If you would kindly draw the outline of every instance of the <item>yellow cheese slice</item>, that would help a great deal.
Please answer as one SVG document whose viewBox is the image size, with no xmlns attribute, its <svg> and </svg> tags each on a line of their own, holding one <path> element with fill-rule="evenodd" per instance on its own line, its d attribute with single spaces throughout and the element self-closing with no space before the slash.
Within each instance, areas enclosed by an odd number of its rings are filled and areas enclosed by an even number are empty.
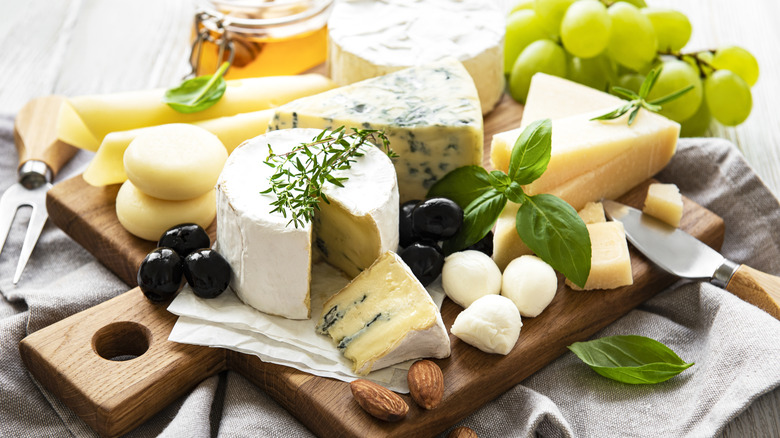
<svg viewBox="0 0 780 438">
<path fill-rule="evenodd" d="M 157 127 L 147 127 L 132 130 L 113 132 L 106 135 L 89 166 L 85 171 L 83 176 L 86 182 L 95 186 L 100 186 L 121 183 L 127 179 L 123 164 L 124 153 L 130 143 L 138 136 Z M 229 154 L 244 141 L 265 133 L 269 121 L 273 114 L 273 109 L 264 110 L 196 122 L 192 124 L 205 129 L 217 136 L 224 145 Z"/>
<path fill-rule="evenodd" d="M 592 224 L 588 224 L 587 228 L 590 235 L 592 251 L 591 270 L 583 290 L 602 289 L 610 289 L 633 284 L 633 278 L 630 258 L 623 223 L 613 221 Z M 567 279 L 565 283 L 575 290 L 582 290 Z"/>
<path fill-rule="evenodd" d="M 676 184 L 663 184 L 657 183 L 649 185 L 647 196 L 644 204 L 643 211 L 648 214 L 659 219 L 668 224 L 674 227 L 679 227 L 683 211 L 683 206 L 682 197 Z"/>
<path fill-rule="evenodd" d="M 522 115 L 521 127 L 525 127 L 534 121 L 546 118 L 563 118 L 605 108 L 617 106 L 622 100 L 614 96 L 562 78 L 542 73 L 537 73 L 532 77 L 531 84 Z M 514 143 L 503 143 L 501 144 L 493 144 L 491 150 L 491 162 L 494 168 L 505 171 L 508 167 L 510 154 Z"/>
<path fill-rule="evenodd" d="M 595 223 L 606 222 L 605 212 L 604 211 L 603 204 L 600 202 L 588 202 L 578 213 L 578 214 L 585 224 L 590 224 Z"/>
<path fill-rule="evenodd" d="M 298 76 L 283 76 L 254 78 L 230 81 L 222 98 L 213 106 L 205 110 L 189 114 L 182 114 L 172 109 L 161 100 L 166 90 L 159 89 L 70 98 L 61 108 L 57 126 L 58 138 L 65 142 L 84 149 L 96 150 L 107 133 L 170 123 L 187 123 L 273 108 L 298 98 L 326 91 L 334 87 L 333 83 L 326 77 L 315 74 Z"/>
</svg>

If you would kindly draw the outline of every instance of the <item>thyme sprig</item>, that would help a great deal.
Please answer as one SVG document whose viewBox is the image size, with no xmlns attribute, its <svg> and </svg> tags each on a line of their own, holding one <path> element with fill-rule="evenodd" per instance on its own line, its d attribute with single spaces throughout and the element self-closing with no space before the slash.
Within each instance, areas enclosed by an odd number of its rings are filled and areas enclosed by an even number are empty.
<svg viewBox="0 0 780 438">
<path fill-rule="evenodd" d="M 334 130 L 323 130 L 311 142 L 302 144 L 285 153 L 276 154 L 269 143 L 269 154 L 264 163 L 276 170 L 270 178 L 270 188 L 259 193 L 275 195 L 276 199 L 270 204 L 274 207 L 270 213 L 280 212 L 286 219 L 290 214 L 290 220 L 287 225 L 293 224 L 297 228 L 312 220 L 315 212 L 320 209 L 319 200 L 330 203 L 322 188 L 327 182 L 342 188 L 348 177 L 336 173 L 349 169 L 356 160 L 364 155 L 360 148 L 366 144 L 373 144 L 392 158 L 398 156 L 391 150 L 389 141 L 384 132 L 377 130 L 351 128 L 352 133 L 348 133 L 346 127 L 342 126 Z"/>
<path fill-rule="evenodd" d="M 618 86 L 612 87 L 612 91 L 629 101 L 612 111 L 597 117 L 593 118 L 589 120 L 610 120 L 619 118 L 630 111 L 628 122 L 629 127 L 633 123 L 641 108 L 654 112 L 658 112 L 662 109 L 662 105 L 680 97 L 695 87 L 692 85 L 657 99 L 648 102 L 647 98 L 661 73 L 661 66 L 649 72 L 640 87 L 639 94 L 632 90 Z"/>
</svg>

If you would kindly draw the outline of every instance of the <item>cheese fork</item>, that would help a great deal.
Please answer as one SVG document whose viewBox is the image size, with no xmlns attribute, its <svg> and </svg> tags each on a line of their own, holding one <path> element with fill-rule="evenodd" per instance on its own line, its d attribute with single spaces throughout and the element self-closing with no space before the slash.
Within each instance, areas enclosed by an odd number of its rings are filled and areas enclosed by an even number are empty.
<svg viewBox="0 0 780 438">
<path fill-rule="evenodd" d="M 17 284 L 28 261 L 48 217 L 45 204 L 47 191 L 52 187 L 52 179 L 64 164 L 71 159 L 76 152 L 76 148 L 59 141 L 56 134 L 56 122 L 63 97 L 55 96 L 48 96 L 31 100 L 21 109 L 16 118 L 14 126 L 15 143 L 19 157 L 18 181 L 3 192 L 0 202 L 0 257 L 14 218 L 18 209 L 23 206 L 32 206 L 32 211 L 12 283 Z"/>
</svg>

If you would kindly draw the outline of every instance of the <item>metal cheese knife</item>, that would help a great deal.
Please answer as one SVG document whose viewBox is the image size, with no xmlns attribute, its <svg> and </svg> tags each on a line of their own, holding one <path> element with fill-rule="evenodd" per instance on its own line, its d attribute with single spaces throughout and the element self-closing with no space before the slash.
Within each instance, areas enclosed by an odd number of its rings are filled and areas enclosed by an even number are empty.
<svg viewBox="0 0 780 438">
<path fill-rule="evenodd" d="M 681 230 L 643 213 L 639 210 L 613 201 L 605 200 L 603 204 L 607 217 L 624 225 L 627 239 L 650 260 L 666 271 L 680 277 L 694 279 L 706 279 L 734 294 L 740 298 L 764 310 L 775 318 L 780 319 L 780 278 L 731 261 L 694 237 Z"/>
</svg>

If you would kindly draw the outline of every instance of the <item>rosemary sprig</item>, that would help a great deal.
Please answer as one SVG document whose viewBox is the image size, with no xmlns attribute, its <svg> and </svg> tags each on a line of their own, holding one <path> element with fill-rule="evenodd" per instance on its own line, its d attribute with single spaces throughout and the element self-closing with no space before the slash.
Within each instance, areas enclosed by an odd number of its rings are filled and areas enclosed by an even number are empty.
<svg viewBox="0 0 780 438">
<path fill-rule="evenodd" d="M 655 84 L 663 68 L 659 67 L 649 72 L 640 87 L 639 94 L 632 90 L 616 86 L 612 88 L 613 92 L 630 101 L 612 111 L 597 117 L 593 118 L 589 120 L 609 120 L 616 119 L 631 111 L 628 120 L 628 125 L 632 125 L 641 107 L 653 112 L 657 112 L 662 109 L 661 105 L 669 102 L 680 97 L 695 87 L 692 85 L 657 99 L 648 102 L 647 97 Z"/>
<path fill-rule="evenodd" d="M 297 228 L 312 220 L 315 211 L 320 209 L 319 204 L 320 200 L 330 203 L 323 191 L 323 187 L 326 182 L 341 187 L 348 178 L 344 176 L 335 176 L 336 172 L 349 169 L 356 159 L 362 156 L 361 146 L 370 143 L 377 146 L 391 158 L 398 156 L 390 148 L 389 141 L 383 131 L 352 128 L 352 132 L 347 134 L 345 126 L 332 130 L 323 130 L 311 142 L 302 144 L 283 154 L 275 154 L 269 144 L 269 155 L 264 163 L 276 170 L 270 178 L 270 188 L 259 193 L 264 194 L 274 193 L 276 200 L 271 203 L 273 207 L 270 213 L 279 212 L 287 219 L 289 213 L 291 218 L 287 225 L 293 224 Z"/>
</svg>

